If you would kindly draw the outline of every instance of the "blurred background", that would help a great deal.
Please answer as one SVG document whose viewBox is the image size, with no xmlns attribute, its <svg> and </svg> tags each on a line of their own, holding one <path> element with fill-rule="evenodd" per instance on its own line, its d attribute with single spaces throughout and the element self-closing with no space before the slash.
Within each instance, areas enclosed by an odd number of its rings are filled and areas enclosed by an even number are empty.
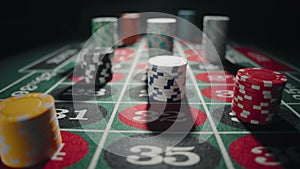
<svg viewBox="0 0 300 169">
<path fill-rule="evenodd" d="M 35 49 L 48 44 L 76 40 L 84 40 L 88 38 L 91 32 L 90 19 L 96 16 L 114 16 L 119 17 L 121 13 L 128 12 L 162 12 L 177 15 L 178 9 L 191 9 L 197 11 L 196 25 L 202 30 L 202 19 L 204 15 L 212 14 L 227 15 L 231 17 L 229 38 L 237 42 L 242 45 L 254 46 L 273 55 L 284 58 L 289 62 L 295 65 L 300 65 L 300 58 L 298 50 L 300 34 L 300 14 L 297 0 L 291 0 L 214 0 L 87 0 L 83 1 L 77 0 L 68 1 L 54 0 L 46 0 L 42 1 L 34 0 L 19 1 L 13 0 L 1 2 L 0 10 L 1 16 L 0 26 L 1 48 L 1 59 L 13 55 L 18 54 L 24 51 Z"/>
</svg>

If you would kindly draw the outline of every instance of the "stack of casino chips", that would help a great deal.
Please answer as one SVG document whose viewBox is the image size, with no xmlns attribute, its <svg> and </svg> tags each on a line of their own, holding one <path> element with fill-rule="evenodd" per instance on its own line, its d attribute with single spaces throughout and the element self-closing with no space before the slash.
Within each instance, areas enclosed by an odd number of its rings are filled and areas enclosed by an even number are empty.
<svg viewBox="0 0 300 169">
<path fill-rule="evenodd" d="M 147 41 L 149 49 L 149 53 L 150 57 L 161 55 L 168 55 L 173 54 L 173 37 L 175 36 L 176 30 L 176 24 L 177 20 L 173 18 L 150 18 L 148 19 L 147 20 Z"/>
<path fill-rule="evenodd" d="M 204 38 L 203 36 L 202 41 L 204 48 L 204 55 L 210 63 L 217 64 L 221 63 L 225 61 L 226 61 L 225 55 L 226 53 L 226 48 L 228 29 L 229 22 L 230 18 L 226 16 L 204 16 L 203 21 L 203 30 Z"/>
<path fill-rule="evenodd" d="M 0 102 L 0 153 L 2 162 L 9 167 L 14 167 L 18 168 L 29 167 L 51 158 L 59 148 L 62 142 L 62 140 L 60 132 L 54 104 L 54 100 L 52 96 L 41 93 L 31 93 L 29 94 L 8 98 Z"/>
<path fill-rule="evenodd" d="M 149 98 L 158 101 L 169 102 L 173 102 L 181 100 L 185 96 L 186 90 L 185 81 L 186 83 L 186 71 L 187 61 L 184 59 L 176 56 L 168 55 L 157 56 L 153 57 L 148 60 L 148 92 Z"/>
<path fill-rule="evenodd" d="M 270 123 L 275 114 L 279 112 L 281 102 L 282 94 L 283 89 L 287 81 L 287 77 L 286 76 L 275 71 L 259 68 L 245 68 L 239 70 L 237 74 L 235 79 L 234 96 L 232 103 L 232 111 L 235 113 L 236 117 L 242 121 L 247 122 L 253 124 L 261 125 Z"/>
<path fill-rule="evenodd" d="M 95 48 L 82 50 L 80 54 L 81 56 L 81 61 L 80 63 L 82 68 L 84 72 L 84 80 L 86 84 L 91 84 L 102 87 L 103 86 L 111 80 L 113 75 L 111 58 L 113 54 L 113 50 L 111 48 L 97 47 Z"/>
<path fill-rule="evenodd" d="M 177 28 L 178 26 L 177 32 L 178 38 L 182 40 L 191 41 L 195 35 L 193 33 L 195 32 L 190 29 L 192 29 L 190 24 L 195 24 L 196 16 L 196 12 L 193 10 L 179 10 L 178 13 L 178 17 L 183 18 L 178 20 Z M 183 19 L 185 20 L 182 20 Z"/>
<path fill-rule="evenodd" d="M 93 38 L 95 45 L 102 47 L 113 47 L 115 44 L 117 37 L 117 28 L 118 30 L 117 18 L 113 17 L 96 17 L 98 18 L 93 18 L 91 21 L 92 32 Z"/>
<path fill-rule="evenodd" d="M 123 13 L 121 16 L 121 40 L 122 40 L 124 45 L 131 45 L 135 43 L 138 40 L 140 32 L 140 14 L 138 13 Z"/>
</svg>

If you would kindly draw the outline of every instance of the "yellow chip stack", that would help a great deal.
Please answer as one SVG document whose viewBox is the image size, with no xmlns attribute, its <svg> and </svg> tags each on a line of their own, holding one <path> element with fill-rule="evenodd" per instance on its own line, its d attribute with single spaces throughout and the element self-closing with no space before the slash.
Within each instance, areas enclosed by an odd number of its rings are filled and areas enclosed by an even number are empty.
<svg viewBox="0 0 300 169">
<path fill-rule="evenodd" d="M 41 93 L 32 93 L 20 96 L 8 98 L 0 102 L 0 153 L 2 162 L 9 167 L 19 168 L 32 166 L 45 160 L 51 158 L 58 149 L 62 142 L 61 136 L 60 132 L 54 104 L 54 100 L 52 96 Z"/>
</svg>

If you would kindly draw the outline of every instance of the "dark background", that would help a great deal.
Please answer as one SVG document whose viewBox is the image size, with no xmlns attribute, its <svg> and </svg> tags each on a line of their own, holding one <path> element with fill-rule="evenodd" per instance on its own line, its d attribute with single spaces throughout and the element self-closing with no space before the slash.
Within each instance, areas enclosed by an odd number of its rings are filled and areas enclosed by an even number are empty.
<svg viewBox="0 0 300 169">
<path fill-rule="evenodd" d="M 298 56 L 299 45 L 300 15 L 300 9 L 297 1 L 293 0 L 211 0 L 83 0 L 74 0 L 70 1 L 54 0 L 46 0 L 42 1 L 34 0 L 19 1 L 11 0 L 1 1 L 0 10 L 1 17 L 0 24 L 1 50 L 1 58 L 6 57 L 50 43 L 60 42 L 72 39 L 84 39 L 89 37 L 90 33 L 90 19 L 95 16 L 114 16 L 119 17 L 122 12 L 162 12 L 176 15 L 179 9 L 192 9 L 197 11 L 197 18 L 196 25 L 202 29 L 202 19 L 204 15 L 211 14 L 229 15 L 231 19 L 230 26 L 230 39 L 245 45 L 254 46 L 268 53 L 285 58 L 290 62 L 299 65 L 300 56 Z"/>
</svg>

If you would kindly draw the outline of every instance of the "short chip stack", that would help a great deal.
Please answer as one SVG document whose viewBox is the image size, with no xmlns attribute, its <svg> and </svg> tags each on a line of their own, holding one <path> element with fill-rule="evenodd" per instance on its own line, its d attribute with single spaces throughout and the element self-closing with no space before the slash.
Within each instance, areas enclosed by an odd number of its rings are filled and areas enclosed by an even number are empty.
<svg viewBox="0 0 300 169">
<path fill-rule="evenodd" d="M 113 54 L 113 50 L 110 48 L 105 48 L 97 47 L 95 48 L 82 50 L 81 55 L 80 53 L 81 59 L 81 67 L 84 71 L 84 80 L 86 84 L 92 84 L 101 87 L 111 80 L 113 75 L 112 68 L 111 58 Z"/>
<path fill-rule="evenodd" d="M 160 56 L 153 57 L 148 60 L 148 67 L 149 65 L 148 74 L 148 93 L 150 98 L 154 100 L 166 102 L 172 102 L 181 100 L 185 96 L 186 88 L 185 84 L 186 80 L 186 71 L 187 61 L 184 59 L 176 56 L 168 55 L 162 55 Z"/>
<path fill-rule="evenodd" d="M 54 100 L 52 96 L 40 93 L 32 93 L 24 95 L 10 98 L 0 101 L 0 131 L 1 159 L 4 164 L 10 167 L 29 167 L 41 162 L 52 157 L 61 145 L 62 141 L 55 109 L 54 104 Z"/>
<path fill-rule="evenodd" d="M 270 123 L 273 117 L 279 110 L 281 102 L 282 94 L 283 89 L 287 80 L 286 76 L 275 71 L 259 68 L 245 68 L 239 70 L 236 76 L 235 82 L 234 97 L 232 104 L 232 110 L 236 115 L 237 118 L 243 121 L 248 123 L 261 125 Z"/>
</svg>

